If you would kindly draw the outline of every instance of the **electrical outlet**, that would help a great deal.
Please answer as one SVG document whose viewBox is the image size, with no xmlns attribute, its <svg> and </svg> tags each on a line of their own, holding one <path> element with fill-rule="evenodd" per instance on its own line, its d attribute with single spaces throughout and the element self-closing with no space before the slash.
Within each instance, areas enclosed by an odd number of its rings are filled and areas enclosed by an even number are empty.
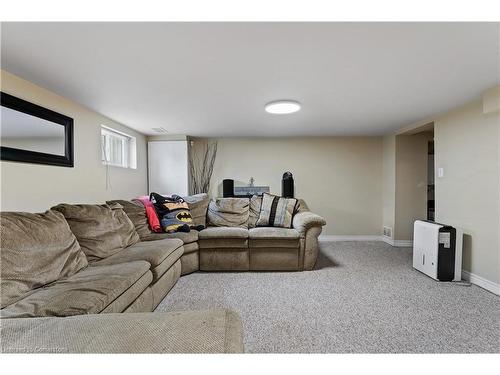
<svg viewBox="0 0 500 375">
<path fill-rule="evenodd" d="M 384 225 L 383 230 L 383 235 L 387 237 L 392 238 L 392 228 L 388 227 L 385 227 Z"/>
</svg>

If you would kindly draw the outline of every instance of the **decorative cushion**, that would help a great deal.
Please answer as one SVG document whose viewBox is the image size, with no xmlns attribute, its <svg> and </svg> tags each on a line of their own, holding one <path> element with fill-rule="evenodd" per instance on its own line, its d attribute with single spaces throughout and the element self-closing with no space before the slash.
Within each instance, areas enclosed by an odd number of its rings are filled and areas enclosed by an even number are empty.
<svg viewBox="0 0 500 375">
<path fill-rule="evenodd" d="M 3 308 L 21 299 L 32 290 L 66 277 L 72 276 L 87 265 L 87 260 L 75 236 L 71 231 L 63 215 L 56 211 L 50 210 L 42 214 L 13 212 L 1 213 L 0 220 L 1 254 L 1 307 Z"/>
<path fill-rule="evenodd" d="M 146 209 L 143 204 L 139 201 L 135 200 L 131 201 L 123 200 L 112 200 L 105 202 L 109 205 L 112 205 L 116 203 L 121 205 L 124 211 L 134 225 L 136 231 L 141 239 L 146 236 L 150 235 L 152 232 L 149 226 L 147 217 L 146 213 Z"/>
<path fill-rule="evenodd" d="M 254 228 L 256 227 L 256 223 L 259 217 L 262 202 L 262 198 L 261 196 L 253 195 L 250 200 L 249 213 L 248 228 Z"/>
<path fill-rule="evenodd" d="M 89 261 L 94 261 L 105 258 L 114 254 L 129 246 L 139 242 L 139 236 L 136 231 L 134 225 L 124 211 L 121 205 L 116 203 L 112 205 L 97 205 L 83 204 L 79 205 L 61 204 L 52 208 L 63 214 L 81 246 Z"/>
<path fill-rule="evenodd" d="M 181 197 L 177 195 L 165 196 L 152 192 L 154 193 L 150 193 L 150 199 L 153 204 L 160 219 L 161 225 L 164 231 L 168 233 L 174 233 L 180 231 L 185 232 L 189 232 L 191 228 L 195 228 L 195 225 L 189 209 L 188 203 Z"/>
<path fill-rule="evenodd" d="M 297 205 L 297 199 L 293 198 L 284 198 L 265 193 L 264 192 L 262 199 L 260 214 L 256 224 L 256 226 L 266 226 L 286 228 L 291 228 L 293 216 Z"/>
<path fill-rule="evenodd" d="M 185 201 L 188 203 L 192 218 L 196 226 L 201 225 L 206 226 L 206 220 L 207 212 L 210 201 L 208 194 L 204 193 L 184 197 Z"/>
<path fill-rule="evenodd" d="M 249 198 L 219 198 L 211 201 L 208 208 L 208 226 L 225 227 L 233 227 L 246 228 L 248 227 L 249 211 Z"/>
</svg>

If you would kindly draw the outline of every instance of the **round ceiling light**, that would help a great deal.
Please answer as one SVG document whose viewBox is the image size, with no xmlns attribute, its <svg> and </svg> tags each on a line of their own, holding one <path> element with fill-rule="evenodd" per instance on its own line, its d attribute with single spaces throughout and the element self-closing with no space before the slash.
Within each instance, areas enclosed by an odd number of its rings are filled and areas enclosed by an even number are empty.
<svg viewBox="0 0 500 375">
<path fill-rule="evenodd" d="M 278 100 L 280 101 L 275 101 L 265 104 L 265 111 L 272 114 L 288 114 L 296 112 L 300 110 L 301 106 L 299 102 L 291 100 Z"/>
</svg>

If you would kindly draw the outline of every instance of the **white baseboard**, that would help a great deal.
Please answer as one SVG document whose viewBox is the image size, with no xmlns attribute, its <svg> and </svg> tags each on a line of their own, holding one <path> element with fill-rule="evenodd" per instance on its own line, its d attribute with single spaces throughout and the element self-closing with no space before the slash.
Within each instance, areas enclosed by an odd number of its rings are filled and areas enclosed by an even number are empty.
<svg viewBox="0 0 500 375">
<path fill-rule="evenodd" d="M 412 247 L 413 244 L 411 240 L 394 240 L 385 236 L 375 235 L 320 235 L 318 239 L 321 241 L 382 241 L 396 247 Z"/>
<path fill-rule="evenodd" d="M 478 286 L 491 292 L 497 295 L 500 295 L 500 284 L 493 282 L 482 277 L 469 272 L 470 271 L 462 270 L 462 278 L 467 281 Z"/>
<path fill-rule="evenodd" d="M 411 247 L 414 245 L 413 244 L 412 240 L 395 240 L 391 238 L 385 236 L 381 236 L 381 240 L 386 243 L 390 244 L 391 246 L 400 247 Z"/>
<path fill-rule="evenodd" d="M 320 235 L 318 239 L 320 241 L 379 241 L 381 240 L 381 236 L 375 235 Z"/>
</svg>

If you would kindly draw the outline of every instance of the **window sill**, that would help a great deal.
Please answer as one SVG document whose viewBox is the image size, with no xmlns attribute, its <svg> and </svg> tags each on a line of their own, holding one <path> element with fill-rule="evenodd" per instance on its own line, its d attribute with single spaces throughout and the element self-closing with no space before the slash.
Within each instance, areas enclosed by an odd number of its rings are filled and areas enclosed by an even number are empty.
<svg viewBox="0 0 500 375">
<path fill-rule="evenodd" d="M 104 162 L 101 163 L 105 166 L 106 166 L 118 168 L 125 169 L 136 170 L 137 168 L 115 164 L 108 163 Z"/>
</svg>

